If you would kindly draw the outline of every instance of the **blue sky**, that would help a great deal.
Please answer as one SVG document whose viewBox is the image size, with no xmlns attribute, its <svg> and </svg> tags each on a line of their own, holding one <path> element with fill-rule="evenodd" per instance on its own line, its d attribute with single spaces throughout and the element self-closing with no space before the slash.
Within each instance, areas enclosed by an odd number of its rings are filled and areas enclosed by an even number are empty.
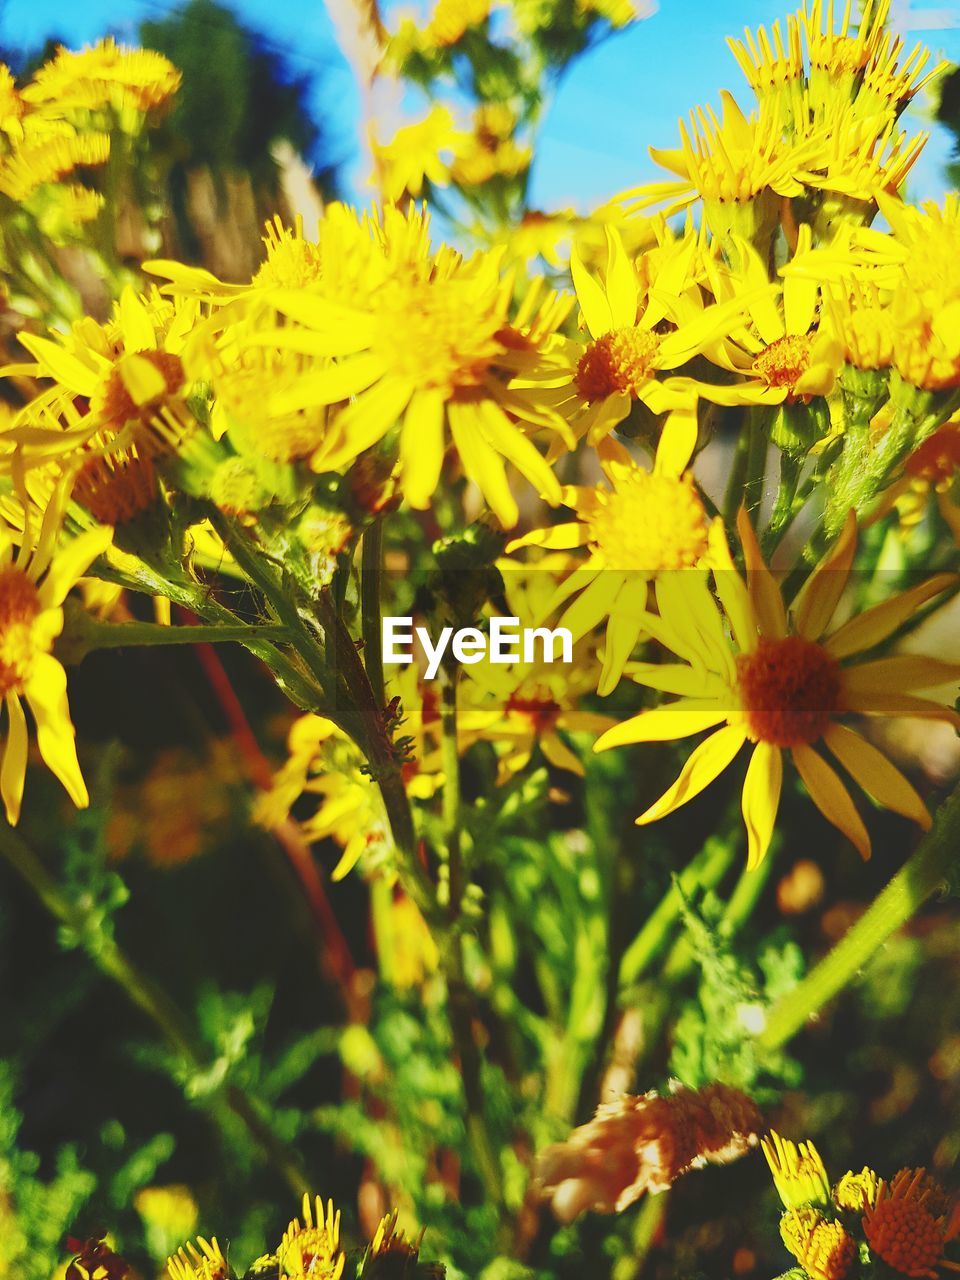
<svg viewBox="0 0 960 1280">
<path fill-rule="evenodd" d="M 655 15 L 610 39 L 575 64 L 562 83 L 545 122 L 533 177 L 533 203 L 546 209 L 574 206 L 582 211 L 626 187 L 658 175 L 646 151 L 648 145 L 673 146 L 677 140 L 677 119 L 697 102 L 716 102 L 720 88 L 731 88 L 745 105 L 751 99 L 723 37 L 770 22 L 796 7 L 795 0 L 662 0 Z M 322 70 L 323 89 L 318 109 L 336 113 L 335 131 L 348 151 L 357 113 L 357 97 L 348 68 L 338 54 L 322 0 L 233 0 L 232 8 L 288 54 L 298 71 Z M 78 45 L 108 31 L 133 39 L 140 20 L 161 15 L 175 6 L 163 0 L 0 0 L 0 44 L 33 49 L 54 32 L 68 44 Z M 910 44 L 919 38 L 951 61 L 960 61 L 960 0 L 893 0 L 896 19 L 907 24 Z M 939 197 L 944 189 L 943 169 L 952 139 L 937 128 L 930 145 L 915 170 L 910 192 L 914 198 Z"/>
</svg>

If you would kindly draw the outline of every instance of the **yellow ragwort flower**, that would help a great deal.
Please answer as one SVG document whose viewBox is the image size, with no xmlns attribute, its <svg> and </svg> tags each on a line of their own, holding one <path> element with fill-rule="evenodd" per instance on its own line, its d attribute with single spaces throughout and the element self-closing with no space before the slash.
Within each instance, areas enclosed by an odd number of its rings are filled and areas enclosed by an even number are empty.
<svg viewBox="0 0 960 1280">
<path fill-rule="evenodd" d="M 0 790 L 9 823 L 18 823 L 27 767 L 28 731 L 21 699 L 27 702 L 36 725 L 38 747 L 45 764 L 61 782 L 75 805 L 86 808 L 88 796 L 77 758 L 74 732 L 67 701 L 66 672 L 50 651 L 63 626 L 63 603 L 67 594 L 111 541 L 111 530 L 101 528 L 88 531 L 57 549 L 66 495 L 63 484 L 48 503 L 39 532 L 29 518 L 21 534 L 5 524 L 0 530 L 0 694 L 6 707 L 8 723 L 0 777 Z M 21 542 L 14 554 L 13 537 Z"/>
<path fill-rule="evenodd" d="M 189 1242 L 166 1261 L 169 1280 L 228 1280 L 232 1273 L 215 1236 L 211 1241 L 198 1236 L 196 1243 Z"/>
<path fill-rule="evenodd" d="M 328 1200 L 325 1212 L 321 1196 L 316 1196 L 312 1206 L 310 1195 L 304 1194 L 302 1207 L 303 1223 L 296 1217 L 290 1222 L 277 1252 L 280 1275 L 295 1280 L 340 1280 L 345 1266 L 345 1256 L 340 1247 L 340 1211 L 335 1211 L 332 1200 Z"/>
<path fill-rule="evenodd" d="M 836 546 L 818 565 L 788 614 L 780 589 L 763 560 L 749 518 L 741 511 L 738 523 L 747 568 L 746 583 L 731 564 L 713 573 L 733 642 L 703 574 L 693 569 L 661 577 L 655 585 L 660 616 L 644 619 L 643 627 L 682 660 L 676 664 L 647 664 L 632 671 L 637 682 L 681 695 L 675 702 L 643 712 L 604 734 L 595 745 L 597 751 L 631 743 L 673 740 L 716 729 L 691 755 L 676 782 L 636 820 L 641 824 L 659 819 L 693 798 L 729 766 L 747 741 L 753 745 L 743 789 L 742 810 L 748 834 L 748 867 L 758 866 L 770 845 L 781 795 L 784 750 L 788 750 L 812 800 L 825 816 L 851 840 L 865 858 L 870 855 L 870 837 L 844 783 L 813 745 L 821 741 L 851 776 L 877 803 L 929 828 L 931 817 L 916 790 L 879 750 L 840 720 L 848 714 L 939 719 L 960 727 L 960 713 L 913 693 L 960 678 L 960 665 L 911 654 L 845 664 L 843 660 L 867 651 L 887 640 L 918 607 L 956 583 L 956 575 L 939 574 L 863 612 L 826 634 L 850 573 L 856 545 L 856 520 L 852 511 Z"/>
<path fill-rule="evenodd" d="M 786 1246 L 798 1261 L 810 1280 L 842 1280 L 849 1274 L 857 1257 L 857 1243 L 840 1222 L 826 1219 L 818 1210 L 808 1207 L 789 1210 L 781 1220 L 781 1236 Z"/>
<path fill-rule="evenodd" d="M 592 486 L 565 486 L 562 501 L 574 510 L 577 519 L 534 531 L 508 544 L 508 553 L 529 545 L 555 550 L 588 549 L 588 559 L 576 565 L 552 594 L 543 613 L 545 617 L 567 601 L 571 601 L 558 620 L 576 642 L 606 620 L 604 652 L 597 690 L 602 696 L 610 693 L 618 682 L 640 637 L 646 606 L 649 582 L 660 574 L 709 564 L 710 523 L 698 488 L 688 468 L 696 438 L 695 424 L 686 431 L 672 420 L 663 431 L 652 471 L 636 464 L 626 450 L 606 440 L 599 448 L 606 482 Z"/>
<path fill-rule="evenodd" d="M 761 1147 L 782 1203 L 787 1210 L 810 1206 L 827 1207 L 830 1203 L 830 1186 L 823 1162 L 815 1146 L 810 1142 L 795 1144 L 773 1131 L 761 1140 Z"/>
</svg>

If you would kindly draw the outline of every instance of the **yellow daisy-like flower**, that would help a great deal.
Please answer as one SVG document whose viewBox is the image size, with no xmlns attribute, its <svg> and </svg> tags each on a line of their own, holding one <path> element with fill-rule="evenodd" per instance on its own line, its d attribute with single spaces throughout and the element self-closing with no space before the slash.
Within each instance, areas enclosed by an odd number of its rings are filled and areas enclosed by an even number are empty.
<svg viewBox="0 0 960 1280">
<path fill-rule="evenodd" d="M 831 1200 L 840 1211 L 854 1212 L 862 1211 L 865 1205 L 872 1206 L 876 1199 L 879 1182 L 878 1175 L 869 1166 L 864 1166 L 859 1172 L 847 1171 L 831 1190 Z"/>
<path fill-rule="evenodd" d="M 834 549 L 819 564 L 788 615 L 780 589 L 764 563 L 749 518 L 741 511 L 738 524 L 747 567 L 746 584 L 732 566 L 714 572 L 714 580 L 732 635 L 732 643 L 703 574 L 693 571 L 661 577 L 656 588 L 660 617 L 645 620 L 644 627 L 682 660 L 676 664 L 650 664 L 632 672 L 640 683 L 681 695 L 676 702 L 639 714 L 604 734 L 594 746 L 598 751 L 625 744 L 680 739 L 723 725 L 693 751 L 676 782 L 637 821 L 642 824 L 661 818 L 696 796 L 730 764 L 748 740 L 753 747 L 743 789 L 742 808 L 748 836 L 748 867 L 760 864 L 772 838 L 782 785 L 784 750 L 788 750 L 814 804 L 868 858 L 871 840 L 843 781 L 813 745 L 821 741 L 855 781 L 879 804 L 930 828 L 931 817 L 913 786 L 876 748 L 840 720 L 846 714 L 941 719 L 960 727 L 960 713 L 913 693 L 960 678 L 960 665 L 906 654 L 846 666 L 843 660 L 869 650 L 889 638 L 919 606 L 956 583 L 955 575 L 939 574 L 871 608 L 826 634 L 853 564 L 857 523 L 852 512 Z"/>
<path fill-rule="evenodd" d="M 316 471 L 340 471 L 400 424 L 398 443 L 401 489 L 412 507 L 427 509 L 439 482 L 449 433 L 466 476 L 474 481 L 505 528 L 515 525 L 519 511 L 506 478 L 505 462 L 510 462 L 549 502 L 559 501 L 560 489 L 555 475 L 521 426 L 551 429 L 569 438 L 567 424 L 545 401 L 528 377 L 548 364 L 549 329 L 562 321 L 563 307 L 542 305 L 527 323 L 511 316 L 512 280 L 501 279 L 496 258 L 478 253 L 467 261 L 445 246 L 432 253 L 424 237 L 426 221 L 412 209 L 405 217 L 410 234 L 397 261 L 391 260 L 392 241 L 370 241 L 369 252 L 379 265 L 381 281 L 367 296 L 337 298 L 301 291 L 273 290 L 267 300 L 289 323 L 251 336 L 251 345 L 291 349 L 326 360 L 304 375 L 298 386 L 273 401 L 277 413 L 300 411 L 349 401 L 336 414 L 310 463 Z M 527 374 L 524 388 L 511 387 L 512 379 Z"/>
<path fill-rule="evenodd" d="M 87 317 L 75 324 L 69 333 L 51 338 L 21 333 L 20 341 L 36 362 L 5 367 L 3 374 L 49 379 L 54 383 L 21 410 L 15 429 L 6 434 L 10 442 L 22 445 L 26 463 L 71 455 L 78 443 L 92 442 L 97 435 L 107 445 L 125 432 L 142 453 L 170 452 L 197 424 L 186 402 L 191 382 L 182 356 L 197 313 L 195 303 L 173 305 L 158 295 L 139 297 L 128 286 L 115 306 L 111 320 L 103 326 Z"/>
<path fill-rule="evenodd" d="M 670 373 L 715 344 L 738 324 L 747 309 L 748 295 L 719 304 L 703 306 L 699 289 L 692 287 L 689 275 L 698 245 L 696 236 L 686 237 L 681 251 L 665 257 L 657 279 L 643 283 L 627 256 L 619 232 L 606 227 L 607 262 L 600 280 L 588 271 L 575 249 L 571 255 L 571 270 L 583 319 L 591 341 L 568 344 L 568 363 L 564 374 L 545 370 L 542 378 L 555 388 L 549 400 L 570 421 L 577 439 L 587 436 L 592 444 L 600 441 L 628 416 L 634 401 L 641 400 L 653 414 L 672 413 L 671 423 L 681 442 L 678 452 L 683 452 L 696 428 L 696 398 L 706 385 L 689 378 L 660 380 L 659 373 Z M 764 293 L 774 288 L 764 283 Z"/>
<path fill-rule="evenodd" d="M 464 752 L 476 741 L 493 742 L 498 752 L 498 784 L 504 783 L 528 764 L 537 745 L 552 765 L 582 777 L 585 767 L 561 735 L 573 733 L 596 735 L 614 725 L 611 717 L 580 708 L 580 699 L 593 691 L 593 675 L 589 665 L 575 651 L 573 667 L 561 667 L 542 662 L 518 662 L 495 666 L 488 663 L 467 667 L 459 687 L 458 746 Z"/>
<path fill-rule="evenodd" d="M 45 763 L 63 785 L 75 806 L 86 807 L 89 797 L 80 771 L 67 699 L 66 672 L 50 651 L 63 626 L 63 601 L 94 560 L 109 547 L 112 536 L 110 529 L 91 530 L 56 550 L 61 528 L 65 492 L 62 485 L 47 507 L 39 533 L 28 523 L 21 535 L 7 525 L 0 529 L 0 695 L 6 708 L 8 724 L 0 776 L 0 789 L 8 822 L 17 824 L 24 790 L 28 747 L 28 728 L 22 702 L 25 698 L 36 724 L 38 748 Z M 13 536 L 21 542 L 14 554 Z"/>
<path fill-rule="evenodd" d="M 786 1246 L 802 1266 L 805 1273 L 812 1280 L 842 1280 L 849 1275 L 857 1258 L 857 1243 L 839 1221 L 826 1219 L 818 1210 L 809 1207 L 789 1210 L 781 1220 L 781 1236 Z"/>
<path fill-rule="evenodd" d="M 708 356 L 722 366 L 747 378 L 729 386 L 701 386 L 700 394 L 718 404 L 776 405 L 830 394 L 842 357 L 842 349 L 827 327 L 820 327 L 820 291 L 817 281 L 809 274 L 786 273 L 781 298 L 762 290 L 768 279 L 766 266 L 752 245 L 736 236 L 733 241 L 739 256 L 739 268 L 735 271 L 714 262 L 708 272 L 717 301 L 733 300 L 744 294 L 751 325 L 734 328 Z M 811 237 L 809 225 L 800 226 L 796 256 L 803 259 L 810 253 Z"/>
<path fill-rule="evenodd" d="M 162 55 L 154 51 L 118 46 L 112 37 L 106 37 L 95 45 L 76 52 L 60 47 L 53 58 L 38 70 L 32 82 L 22 92 L 23 100 L 33 106 L 43 105 L 46 112 L 65 114 L 97 110 L 109 105 L 119 112 L 129 108 L 142 113 L 168 102 L 179 86 L 181 78 L 179 71 Z"/>
<path fill-rule="evenodd" d="M 719 118 L 711 108 L 699 108 L 691 114 L 690 126 L 680 120 L 681 147 L 677 150 L 650 148 L 653 160 L 676 176 L 674 180 L 645 185 L 625 192 L 620 198 L 628 211 L 640 211 L 659 206 L 668 215 L 702 199 L 705 219 L 712 233 L 722 240 L 732 232 L 763 246 L 769 242 L 777 225 L 781 199 L 801 195 L 804 188 L 795 175 L 813 155 L 820 138 L 812 137 L 797 143 L 785 137 L 786 111 L 780 99 L 764 96 L 756 113 L 747 118 L 729 91 L 721 91 L 722 112 Z"/>
<path fill-rule="evenodd" d="M 426 181 L 441 187 L 449 183 L 451 162 L 463 135 L 456 127 L 450 109 L 435 103 L 425 118 L 412 124 L 400 127 L 385 144 L 372 137 L 371 144 L 377 184 L 387 200 L 398 200 L 406 194 L 415 197 L 420 196 Z"/>
<path fill-rule="evenodd" d="M 280 1275 L 295 1280 L 340 1280 L 345 1266 L 345 1256 L 340 1246 L 340 1212 L 334 1210 L 333 1200 L 328 1200 L 325 1211 L 321 1196 L 315 1197 L 315 1205 L 311 1205 L 311 1198 L 305 1193 L 302 1206 L 303 1222 L 295 1217 L 289 1224 L 277 1253 Z"/>
<path fill-rule="evenodd" d="M 576 512 L 576 520 L 537 530 L 507 544 L 508 553 L 528 545 L 557 550 L 589 549 L 587 562 L 576 566 L 548 600 L 544 617 L 575 596 L 559 619 L 559 625 L 568 628 L 576 642 L 607 619 L 603 660 L 597 690 L 602 696 L 610 693 L 618 682 L 639 639 L 646 614 L 649 582 L 660 574 L 710 564 L 711 524 L 692 474 L 687 470 L 696 438 L 695 430 L 683 431 L 674 421 L 663 431 L 652 472 L 636 464 L 624 449 L 611 449 L 611 440 L 600 447 L 607 484 L 565 487 L 562 500 Z"/>
<path fill-rule="evenodd" d="M 215 1237 L 210 1240 L 198 1237 L 195 1244 L 189 1242 L 174 1255 L 167 1260 L 167 1269 L 170 1280 L 228 1280 L 231 1274 L 231 1270 Z"/>
<path fill-rule="evenodd" d="M 823 1162 L 815 1146 L 811 1142 L 795 1144 L 772 1130 L 769 1135 L 761 1139 L 761 1148 L 772 1174 L 777 1191 L 785 1208 L 789 1210 L 812 1205 L 826 1208 L 830 1203 L 830 1186 Z"/>
</svg>

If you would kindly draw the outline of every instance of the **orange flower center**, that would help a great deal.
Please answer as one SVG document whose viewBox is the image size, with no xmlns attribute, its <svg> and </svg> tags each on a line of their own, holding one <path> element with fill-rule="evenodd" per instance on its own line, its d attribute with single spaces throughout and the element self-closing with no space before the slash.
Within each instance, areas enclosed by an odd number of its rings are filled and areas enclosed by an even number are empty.
<svg viewBox="0 0 960 1280">
<path fill-rule="evenodd" d="M 580 397 L 589 403 L 594 403 L 616 393 L 623 393 L 636 397 L 640 389 L 652 374 L 653 361 L 659 346 L 659 340 L 656 334 L 648 330 L 632 327 L 615 330 L 603 335 L 588 345 L 580 358 L 575 375 L 575 384 Z"/>
<path fill-rule="evenodd" d="M 778 640 L 762 639 L 754 652 L 740 655 L 737 660 L 737 678 L 749 738 L 781 747 L 789 747 L 813 742 L 821 736 L 837 712 L 841 681 L 839 663 L 820 646 L 797 635 Z"/>
<path fill-rule="evenodd" d="M 92 406 L 110 428 L 119 432 L 128 421 L 147 422 L 166 396 L 174 395 L 183 387 L 185 380 L 184 367 L 178 355 L 160 351 L 143 351 L 136 354 L 155 368 L 162 376 L 165 386 L 164 393 L 144 404 L 138 404 L 130 394 L 119 367 L 113 369 L 95 398 Z"/>
<path fill-rule="evenodd" d="M 116 527 L 128 522 L 151 506 L 158 494 L 154 464 L 149 455 L 128 454 L 115 457 L 96 457 L 87 462 L 80 471 L 72 495 L 99 523 Z"/>
<path fill-rule="evenodd" d="M 11 692 L 21 693 L 38 648 L 33 625 L 41 610 L 37 588 L 21 570 L 12 566 L 0 571 L 0 698 Z"/>
<path fill-rule="evenodd" d="M 560 713 L 560 706 L 550 697 L 523 697 L 517 694 L 512 694 L 505 705 L 508 713 L 512 712 L 528 717 L 535 733 L 545 733 L 552 729 Z"/>
<path fill-rule="evenodd" d="M 863 1218 L 864 1232 L 871 1251 L 895 1270 L 909 1277 L 936 1277 L 936 1267 L 941 1257 L 943 1246 L 942 1224 L 919 1201 L 909 1198 L 884 1198 Z"/>
<path fill-rule="evenodd" d="M 753 369 L 769 386 L 779 388 L 784 387 L 792 389 L 810 366 L 814 340 L 814 334 L 788 335 L 768 345 L 755 359 Z"/>
</svg>

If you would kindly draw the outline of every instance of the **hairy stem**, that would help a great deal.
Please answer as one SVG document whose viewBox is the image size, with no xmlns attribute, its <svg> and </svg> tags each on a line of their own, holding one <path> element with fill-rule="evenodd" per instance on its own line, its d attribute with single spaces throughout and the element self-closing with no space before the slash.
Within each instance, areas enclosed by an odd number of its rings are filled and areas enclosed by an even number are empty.
<svg viewBox="0 0 960 1280">
<path fill-rule="evenodd" d="M 843 938 L 794 990 L 783 997 L 772 1009 L 759 1040 L 763 1047 L 774 1049 L 781 1047 L 835 996 L 849 984 L 895 931 L 906 923 L 932 894 L 960 872 L 960 788 L 959 784 L 948 800 L 941 806 L 934 826 L 911 857 Z"/>
<path fill-rule="evenodd" d="M 361 604 L 361 632 L 364 649 L 364 665 L 376 702 L 381 706 L 385 705 L 385 686 L 383 669 L 381 604 L 383 571 L 382 566 L 382 521 L 377 520 L 366 529 L 362 537 L 360 586 Z"/>
<path fill-rule="evenodd" d="M 198 1074 L 208 1069 L 207 1055 L 184 1016 L 165 991 L 135 964 L 109 934 L 99 930 L 95 945 L 86 948 L 89 958 L 103 974 L 120 987 L 135 1006 L 144 1013 L 193 1074 Z M 52 916 L 83 939 L 90 922 L 85 908 L 73 901 L 64 893 L 36 854 L 10 826 L 0 823 L 0 854 L 27 883 Z M 237 1084 L 227 1084 L 222 1096 L 230 1110 L 238 1117 L 297 1196 L 309 1190 L 309 1183 L 296 1157 L 273 1132 L 253 1099 Z M 215 1095 L 210 1100 L 214 1105 L 219 1101 Z"/>
</svg>

